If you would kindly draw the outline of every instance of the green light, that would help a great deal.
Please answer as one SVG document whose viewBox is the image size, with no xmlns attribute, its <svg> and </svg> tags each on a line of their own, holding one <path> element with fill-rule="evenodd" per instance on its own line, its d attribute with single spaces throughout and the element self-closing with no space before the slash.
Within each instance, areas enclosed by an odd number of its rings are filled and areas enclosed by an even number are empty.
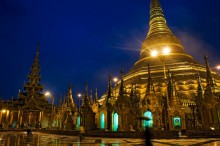
<svg viewBox="0 0 220 146">
<path fill-rule="evenodd" d="M 78 116 L 77 119 L 77 130 L 79 130 L 80 124 L 80 116 Z"/>
<path fill-rule="evenodd" d="M 104 112 L 102 112 L 100 118 L 100 128 L 103 129 L 105 128 L 105 121 Z"/>
<path fill-rule="evenodd" d="M 112 128 L 113 126 L 113 131 L 117 131 L 118 127 L 118 114 L 116 113 L 114 114 L 113 115 L 113 125 Z"/>
<path fill-rule="evenodd" d="M 149 118 L 151 120 L 147 121 L 145 120 L 143 121 L 143 125 L 144 129 L 146 127 L 152 127 L 153 125 L 153 120 L 152 113 L 149 111 L 148 111 L 144 113 L 144 116 Z"/>
</svg>

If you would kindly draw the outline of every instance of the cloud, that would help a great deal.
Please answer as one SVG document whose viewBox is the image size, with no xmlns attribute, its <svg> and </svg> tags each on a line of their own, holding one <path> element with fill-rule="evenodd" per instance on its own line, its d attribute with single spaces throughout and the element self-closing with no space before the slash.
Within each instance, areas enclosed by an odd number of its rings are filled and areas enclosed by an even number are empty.
<svg viewBox="0 0 220 146">
<path fill-rule="evenodd" d="M 196 36 L 189 32 L 179 30 L 175 30 L 176 33 L 178 37 L 181 41 L 185 49 L 186 53 L 187 53 L 194 57 L 196 60 L 197 61 L 203 64 L 204 64 L 204 54 L 207 54 L 209 57 L 209 62 L 213 63 L 218 61 L 215 54 L 217 49 L 215 49 L 215 47 L 208 43 L 204 40 L 197 36 Z"/>
</svg>

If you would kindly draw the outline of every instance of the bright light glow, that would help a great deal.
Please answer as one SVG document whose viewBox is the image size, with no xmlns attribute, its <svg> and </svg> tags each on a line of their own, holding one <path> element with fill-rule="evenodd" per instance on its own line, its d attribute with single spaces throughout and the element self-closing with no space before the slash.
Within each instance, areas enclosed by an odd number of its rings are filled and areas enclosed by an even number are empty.
<svg viewBox="0 0 220 146">
<path fill-rule="evenodd" d="M 151 50 L 151 55 L 152 57 L 156 57 L 158 54 L 159 53 L 155 50 L 153 50 L 152 52 Z"/>
<path fill-rule="evenodd" d="M 217 68 L 216 69 L 220 70 L 220 65 L 219 65 L 215 67 Z"/>
<path fill-rule="evenodd" d="M 7 111 L 4 109 L 3 108 L 2 113 L 5 113 Z"/>
<path fill-rule="evenodd" d="M 211 130 L 215 130 L 215 128 L 214 127 L 210 127 Z"/>
<path fill-rule="evenodd" d="M 80 98 L 82 95 L 80 92 L 77 96 Z"/>
<path fill-rule="evenodd" d="M 170 48 L 169 47 L 165 47 L 163 50 L 163 54 L 166 55 L 168 55 L 170 52 Z"/>
<path fill-rule="evenodd" d="M 47 96 L 51 96 L 51 94 L 48 90 L 47 93 L 46 91 L 44 95 Z"/>
<path fill-rule="evenodd" d="M 114 77 L 113 80 L 115 83 L 119 80 L 118 79 L 117 77 Z"/>
</svg>

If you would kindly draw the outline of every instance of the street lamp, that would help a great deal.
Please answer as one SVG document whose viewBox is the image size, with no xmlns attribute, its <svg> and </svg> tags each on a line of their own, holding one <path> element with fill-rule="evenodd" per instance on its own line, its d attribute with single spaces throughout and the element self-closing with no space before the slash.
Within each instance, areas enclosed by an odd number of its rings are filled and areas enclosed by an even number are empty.
<svg viewBox="0 0 220 146">
<path fill-rule="evenodd" d="M 1 121 L 0 126 L 0 128 L 4 128 L 4 124 L 6 123 L 7 117 L 5 117 L 5 115 L 3 120 L 3 115 L 2 116 L 0 120 L 1 120 L 0 123 Z M 6 109 L 2 109 L 1 112 L 1 113 L 4 114 L 8 111 Z M 6 114 L 6 116 L 7 116 L 7 115 Z"/>
<path fill-rule="evenodd" d="M 6 110 L 4 109 L 0 112 L 5 113 L 6 113 Z"/>
<path fill-rule="evenodd" d="M 82 98 L 82 94 L 80 93 L 77 94 L 79 105 L 78 103 L 79 109 L 80 111 L 80 101 Z"/>
<path fill-rule="evenodd" d="M 151 55 L 152 57 L 156 57 L 158 54 L 159 53 L 155 50 L 153 50 L 152 52 L 151 50 Z"/>
<path fill-rule="evenodd" d="M 170 54 L 171 50 L 170 47 L 167 46 L 163 48 L 161 52 L 159 52 L 155 50 L 151 51 L 151 56 L 154 57 L 158 57 L 158 58 L 161 62 L 163 67 L 164 77 L 165 81 L 167 79 L 166 72 L 166 66 L 165 62 L 166 60 L 166 56 Z M 168 92 L 166 89 L 166 93 L 167 109 L 167 115 L 165 119 L 168 119 L 166 120 L 165 121 L 165 125 L 166 129 L 168 129 L 167 120 L 169 124 L 170 120 L 169 115 L 169 108 L 170 110 L 169 103 Z M 163 59 L 160 59 L 159 56 L 163 56 Z"/>
<path fill-rule="evenodd" d="M 51 110 L 52 108 L 51 117 L 51 126 L 52 128 L 52 124 L 54 113 L 54 97 L 48 90 L 47 93 L 46 91 L 44 95 L 47 97 L 51 97 L 52 99 L 52 105 Z"/>
<path fill-rule="evenodd" d="M 218 65 L 214 67 L 213 68 L 219 76 L 220 66 L 220 65 Z"/>
<path fill-rule="evenodd" d="M 53 112 L 54 102 L 54 97 L 49 91 L 45 92 L 44 96 L 45 95 L 47 97 L 51 97 L 52 99 L 52 110 Z"/>
<path fill-rule="evenodd" d="M 169 55 L 170 51 L 170 48 L 169 47 L 165 47 L 162 52 L 163 52 L 163 55 Z"/>
<path fill-rule="evenodd" d="M 159 55 L 163 55 L 164 57 L 164 59 L 162 60 L 158 59 L 162 62 L 164 73 L 164 79 L 168 78 L 166 76 L 166 71 L 165 60 L 166 58 L 165 57 L 170 54 L 171 50 L 170 47 L 167 46 L 163 48 L 162 53 L 159 53 L 159 52 L 155 50 L 151 51 L 151 56 L 154 57 L 158 57 Z"/>
<path fill-rule="evenodd" d="M 114 83 L 117 83 L 118 79 L 117 77 L 114 77 L 113 80 Z"/>
<path fill-rule="evenodd" d="M 114 84 L 115 82 L 114 87 L 114 95 L 116 98 L 116 88 L 118 80 L 117 76 L 116 78 L 115 76 L 113 79 Z"/>
</svg>

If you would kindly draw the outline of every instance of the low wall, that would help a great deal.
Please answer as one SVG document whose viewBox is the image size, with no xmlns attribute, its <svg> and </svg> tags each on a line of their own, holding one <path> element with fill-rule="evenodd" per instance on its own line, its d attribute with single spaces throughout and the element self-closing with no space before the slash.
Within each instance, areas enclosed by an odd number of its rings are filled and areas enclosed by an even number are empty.
<svg viewBox="0 0 220 146">
<path fill-rule="evenodd" d="M 186 136 L 187 134 L 188 138 L 220 138 L 220 131 L 218 130 L 191 130 L 189 131 L 190 130 L 186 131 Z"/>
<path fill-rule="evenodd" d="M 86 131 L 86 132 L 85 136 L 98 137 L 102 137 L 119 138 L 144 138 L 144 132 L 136 131 L 131 132 L 125 131 L 119 131 L 115 132 L 109 131 L 102 131 L 99 130 L 95 131 Z M 179 138 L 178 131 L 152 131 L 152 138 L 157 139 L 157 138 L 164 139 Z M 78 136 L 79 132 L 80 131 L 76 131 L 58 130 L 42 130 L 38 132 L 52 134 L 69 135 Z"/>
</svg>

